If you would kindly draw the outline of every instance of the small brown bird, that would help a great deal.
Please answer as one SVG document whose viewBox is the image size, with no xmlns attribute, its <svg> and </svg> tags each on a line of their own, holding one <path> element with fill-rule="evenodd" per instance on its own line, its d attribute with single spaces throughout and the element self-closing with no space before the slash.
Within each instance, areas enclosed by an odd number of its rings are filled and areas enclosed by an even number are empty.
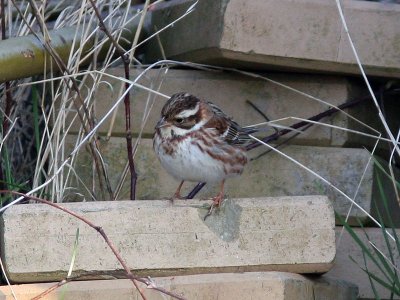
<svg viewBox="0 0 400 300">
<path fill-rule="evenodd" d="M 224 183 L 227 178 L 240 175 L 248 161 L 244 146 L 250 139 L 248 135 L 258 130 L 251 128 L 242 128 L 213 103 L 198 98 L 187 93 L 176 93 L 168 100 L 162 109 L 161 118 L 155 128 L 155 133 L 153 139 L 153 147 L 162 165 L 170 175 L 181 181 L 175 193 L 173 198 L 182 198 L 180 192 L 184 181 L 215 183 L 220 181 L 220 191 L 213 199 L 213 203 L 210 212 L 214 206 L 219 206 L 223 200 L 224 194 Z"/>
</svg>

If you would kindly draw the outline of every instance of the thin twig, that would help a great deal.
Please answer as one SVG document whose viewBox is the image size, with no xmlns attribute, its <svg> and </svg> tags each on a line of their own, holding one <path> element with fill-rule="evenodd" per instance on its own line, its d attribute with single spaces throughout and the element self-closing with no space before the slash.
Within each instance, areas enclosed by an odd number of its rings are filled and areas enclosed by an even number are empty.
<svg viewBox="0 0 400 300">
<path fill-rule="evenodd" d="M 152 80 L 159 81 L 157 89 L 148 89 L 140 84 L 135 84 L 137 87 L 146 89 L 152 93 L 149 93 L 146 105 L 146 109 L 149 102 L 151 103 L 148 110 L 145 109 L 141 126 L 140 130 L 133 148 L 133 150 L 135 156 L 143 134 L 144 128 L 148 120 L 153 106 L 155 102 L 155 96 L 158 95 L 169 99 L 169 96 L 163 94 L 159 92 L 165 78 L 164 75 L 160 81 L 159 80 L 159 77 L 163 68 L 161 67 L 156 78 Z M 115 189 L 114 200 L 118 198 L 119 194 L 120 193 L 124 182 L 127 175 L 129 165 L 126 163 L 121 174 L 117 185 Z M 166 69 L 164 74 L 167 74 L 168 69 Z"/>
<path fill-rule="evenodd" d="M 86 275 L 79 275 L 81 276 L 69 277 L 71 278 L 66 278 L 60 281 L 47 289 L 40 294 L 31 299 L 32 300 L 38 300 L 46 296 L 58 288 L 66 284 L 75 280 L 81 279 L 81 278 Z M 155 286 L 153 281 L 146 278 L 147 279 L 141 278 L 134 278 L 137 280 L 142 282 L 147 285 L 148 290 L 149 289 L 154 289 L 164 294 L 176 299 L 181 300 L 185 300 L 187 299 L 183 297 L 167 290 L 163 288 Z M 127 274 L 125 274 L 126 278 L 130 279 L 134 277 Z M 91 275 L 95 274 L 96 273 L 91 273 Z"/>
<path fill-rule="evenodd" d="M 31 300 L 38 300 L 43 298 L 58 288 L 66 284 L 71 281 L 72 281 L 72 278 L 65 278 L 44 291 L 38 295 L 32 298 Z"/>
<path fill-rule="evenodd" d="M 127 82 L 125 82 L 125 91 L 126 91 L 124 99 L 125 109 L 126 140 L 127 142 L 127 151 L 130 173 L 131 173 L 130 192 L 130 199 L 135 200 L 136 196 L 136 189 L 137 175 L 133 158 L 132 136 L 131 123 L 130 100 L 130 84 Z M 130 79 L 130 60 L 129 56 L 126 52 L 118 43 L 114 38 L 105 25 L 101 15 L 94 1 L 95 0 L 89 0 L 99 21 L 99 27 L 107 36 L 109 38 L 117 53 L 120 57 L 124 65 L 125 78 L 128 80 Z"/>
<path fill-rule="evenodd" d="M 269 122 L 271 121 L 269 117 L 255 104 L 251 101 L 247 99 L 245 102 L 248 104 L 257 112 L 267 121 Z M 276 133 L 278 131 L 275 127 L 274 129 Z"/>
<path fill-rule="evenodd" d="M 57 204 L 41 198 L 10 190 L 0 190 L 0 193 L 8 193 L 19 196 L 28 198 L 35 201 L 51 206 L 73 216 L 86 224 L 95 230 L 101 235 L 108 246 L 112 251 L 119 262 L 123 268 L 128 279 L 132 281 L 138 291 L 144 300 L 147 300 L 142 290 L 138 286 L 136 281 L 143 283 L 149 288 L 153 289 L 170 296 L 180 300 L 185 300 L 185 298 L 181 296 L 156 286 L 153 282 L 146 278 L 142 278 L 135 275 L 130 271 L 130 269 L 112 242 L 108 237 L 102 227 L 95 224 L 90 221 L 84 217 L 67 208 L 64 207 Z M 52 286 L 50 289 L 54 290 L 56 288 L 66 283 L 59 284 L 58 282 L 57 287 Z M 64 279 L 60 282 L 62 282 L 68 279 Z"/>
</svg>

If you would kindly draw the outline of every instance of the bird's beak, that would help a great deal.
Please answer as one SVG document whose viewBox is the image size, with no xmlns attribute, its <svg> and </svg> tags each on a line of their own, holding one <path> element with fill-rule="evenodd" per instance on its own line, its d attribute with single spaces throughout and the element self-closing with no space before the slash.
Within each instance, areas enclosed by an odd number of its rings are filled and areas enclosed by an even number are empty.
<svg viewBox="0 0 400 300">
<path fill-rule="evenodd" d="M 165 119 L 163 116 L 158 122 L 156 125 L 156 129 L 158 129 L 168 126 L 169 124 Z"/>
</svg>

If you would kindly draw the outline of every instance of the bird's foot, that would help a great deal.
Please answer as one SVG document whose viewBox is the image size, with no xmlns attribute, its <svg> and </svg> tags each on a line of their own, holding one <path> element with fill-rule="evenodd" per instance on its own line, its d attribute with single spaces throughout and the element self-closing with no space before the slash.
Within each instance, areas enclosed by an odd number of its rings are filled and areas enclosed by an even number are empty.
<svg viewBox="0 0 400 300">
<path fill-rule="evenodd" d="M 173 204 L 175 200 L 185 200 L 188 198 L 181 196 L 181 194 L 180 193 L 176 193 L 171 197 L 165 199 L 172 201 L 170 202 Z"/>
<path fill-rule="evenodd" d="M 223 193 L 219 193 L 216 197 L 212 198 L 213 202 L 211 205 L 209 210 L 207 214 L 205 215 L 204 220 L 205 221 L 207 217 L 209 217 L 212 213 L 214 211 L 215 207 L 220 207 L 224 199 L 223 198 Z"/>
</svg>

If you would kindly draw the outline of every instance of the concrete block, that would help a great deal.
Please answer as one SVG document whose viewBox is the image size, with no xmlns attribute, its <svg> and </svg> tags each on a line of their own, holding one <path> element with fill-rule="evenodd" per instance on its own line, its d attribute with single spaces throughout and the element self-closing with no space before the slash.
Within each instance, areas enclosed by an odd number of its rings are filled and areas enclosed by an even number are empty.
<svg viewBox="0 0 400 300">
<path fill-rule="evenodd" d="M 346 230 L 342 230 L 342 227 L 337 227 L 336 231 L 337 253 L 334 267 L 322 277 L 333 278 L 349 281 L 355 284 L 359 287 L 359 295 L 360 299 L 376 299 L 372 289 L 368 276 L 361 268 L 365 268 L 363 253 Z M 384 256 L 390 257 L 388 248 L 385 242 L 381 229 L 377 228 L 364 228 L 365 232 L 359 228 L 353 228 L 359 238 L 368 245 L 366 234 L 368 235 L 369 239 Z M 378 295 L 382 299 L 400 299 L 399 295 L 391 298 L 390 292 L 380 285 L 374 282 Z M 393 254 L 394 260 L 394 265 L 397 266 L 400 264 L 400 253 L 395 243 L 390 240 L 389 247 Z M 383 276 L 379 268 L 372 263 L 368 258 L 366 258 L 367 262 L 368 270 L 378 277 L 382 278 Z M 400 234 L 400 230 L 396 229 L 397 236 Z M 388 232 L 393 232 L 390 228 Z"/>
<path fill-rule="evenodd" d="M 241 75 L 191 70 L 171 70 L 166 73 L 151 69 L 139 83 L 147 87 L 156 88 L 161 79 L 163 83 L 159 92 L 169 95 L 183 91 L 191 93 L 201 98 L 208 99 L 221 107 L 226 113 L 234 118 L 240 125 L 250 125 L 266 121 L 259 113 L 245 101 L 251 101 L 272 120 L 290 117 L 308 118 L 330 108 L 329 105 L 321 104 L 311 99 L 270 82 Z M 336 106 L 357 95 L 359 91 L 358 85 L 342 77 L 333 76 L 288 74 L 265 74 L 271 79 L 326 101 L 331 104 Z M 348 141 L 348 132 L 320 126 L 314 126 L 291 141 L 296 144 L 341 146 Z M 122 83 L 120 80 L 104 76 L 102 83 L 97 86 L 94 96 L 94 113 L 98 121 L 107 113 L 118 98 L 118 92 Z M 146 110 L 152 106 L 147 103 L 149 92 L 137 88 L 131 93 L 132 105 L 132 129 L 135 134 L 139 133 Z M 154 127 L 160 117 L 161 109 L 167 99 L 156 97 L 143 131 L 144 137 L 151 137 L 154 132 Z M 112 136 L 126 136 L 124 104 L 120 104 L 112 132 Z M 326 123 L 346 128 L 348 127 L 349 117 L 339 113 L 332 117 L 324 119 Z M 99 133 L 103 134 L 109 131 L 110 123 L 108 119 L 99 129 Z M 114 68 L 108 72 L 113 75 L 123 77 L 123 68 Z M 79 121 L 76 120 L 70 132 L 77 132 L 79 128 Z M 136 78 L 141 71 L 132 69 L 132 78 Z M 283 125 L 290 125 L 299 121 L 289 120 Z M 73 111 L 68 111 L 70 119 L 77 114 Z M 267 135 L 273 133 L 272 129 L 263 133 Z M 94 83 L 87 82 L 88 87 Z"/>
<path fill-rule="evenodd" d="M 335 255 L 335 240 L 333 207 L 325 196 L 254 198 L 227 200 L 219 210 L 204 221 L 204 217 L 207 212 L 204 201 L 176 201 L 173 206 L 169 200 L 67 203 L 62 205 L 84 216 L 103 229 L 116 246 L 128 265 L 136 274 L 146 276 L 160 276 L 224 272 L 269 271 L 283 271 L 299 273 L 322 273 L 328 271 L 332 266 Z M 58 280 L 65 277 L 68 271 L 77 229 L 80 230 L 73 275 L 84 274 L 94 276 L 92 271 L 104 271 L 109 275 L 120 274 L 120 265 L 99 234 L 75 218 L 49 206 L 41 204 L 14 205 L 1 216 L 2 260 L 9 278 L 14 282 L 34 282 Z"/>
<path fill-rule="evenodd" d="M 335 1 L 320 0 L 269 0 L 243 1 L 239 0 L 219 1 L 210 0 L 198 2 L 195 11 L 159 35 L 166 57 L 171 59 L 221 65 L 249 69 L 265 70 L 269 69 L 288 70 L 304 70 L 316 72 L 351 74 L 360 74 L 353 54 L 343 28 Z M 400 31 L 400 6 L 393 4 L 372 3 L 365 1 L 347 1 L 342 3 L 349 30 L 360 58 L 368 75 L 395 77 L 400 76 L 398 38 Z M 193 2 L 188 0 L 173 6 L 169 5 L 153 12 L 152 21 L 152 28 L 162 28 L 182 15 Z M 149 61 L 154 61 L 162 57 L 158 42 L 155 38 L 148 46 L 146 53 Z"/>
<path fill-rule="evenodd" d="M 230 300 L 253 299 L 278 300 L 357 300 L 357 287 L 347 282 L 330 279 L 329 280 L 315 279 L 296 274 L 279 272 L 234 273 L 208 274 L 156 278 L 152 279 L 159 286 L 184 296 L 187 299 L 210 299 Z M 66 300 L 88 300 L 92 299 L 101 300 L 111 299 L 128 300 L 141 299 L 129 280 L 121 279 L 117 280 L 83 281 L 71 282 L 48 295 L 57 298 L 62 297 Z M 41 283 L 39 284 L 25 284 L 12 286 L 19 300 L 28 300 L 50 287 L 54 283 Z M 148 300 L 173 299 L 165 296 L 154 290 L 144 288 L 144 292 Z M 14 300 L 7 285 L 0 288 L 0 300 Z"/>
<path fill-rule="evenodd" d="M 318 195 L 325 194 L 332 200 L 336 212 L 345 217 L 352 206 L 350 201 L 342 195 L 307 171 L 275 152 L 270 152 L 260 158 L 250 162 L 241 176 L 227 180 L 226 185 L 226 197 L 240 198 L 245 197 Z M 355 201 L 368 212 L 372 214 L 373 201 L 380 201 L 375 174 L 380 170 L 371 163 L 368 167 L 370 155 L 366 149 L 304 146 L 289 145 L 279 149 L 325 178 L 349 196 L 354 197 L 365 168 L 367 169 L 358 191 Z M 135 159 L 138 176 L 137 189 L 137 199 L 158 199 L 172 196 L 179 183 L 170 176 L 162 167 L 154 153 L 151 140 L 143 139 L 136 155 Z M 108 167 L 112 187 L 116 186 L 126 161 L 126 142 L 124 138 L 111 138 L 111 140 L 101 142 L 101 150 Z M 81 152 L 76 161 L 75 170 L 89 187 L 93 177 L 90 157 L 87 152 Z M 353 206 L 351 210 L 349 222 L 358 226 L 357 218 L 364 222 L 368 221 L 367 216 L 359 209 Z M 207 185 L 198 196 L 204 198 L 215 196 L 219 186 Z M 388 197 L 393 205 L 392 213 L 398 213 L 399 209 L 394 193 Z M 119 197 L 126 200 L 129 196 L 129 186 L 126 182 Z M 184 184 L 183 195 L 191 190 L 195 184 L 188 182 Z M 249 152 L 250 157 L 254 157 L 266 148 L 261 146 L 259 149 Z M 76 180 L 72 178 L 70 183 L 82 194 L 83 186 L 75 184 Z M 71 189 L 67 199 L 82 199 L 75 195 L 75 191 Z M 381 174 L 380 178 L 385 184 L 389 183 L 387 177 Z M 74 136 L 69 136 L 70 144 L 74 144 Z M 383 211 L 381 206 L 374 211 Z M 394 218 L 395 225 L 399 223 L 398 219 Z"/>
</svg>

